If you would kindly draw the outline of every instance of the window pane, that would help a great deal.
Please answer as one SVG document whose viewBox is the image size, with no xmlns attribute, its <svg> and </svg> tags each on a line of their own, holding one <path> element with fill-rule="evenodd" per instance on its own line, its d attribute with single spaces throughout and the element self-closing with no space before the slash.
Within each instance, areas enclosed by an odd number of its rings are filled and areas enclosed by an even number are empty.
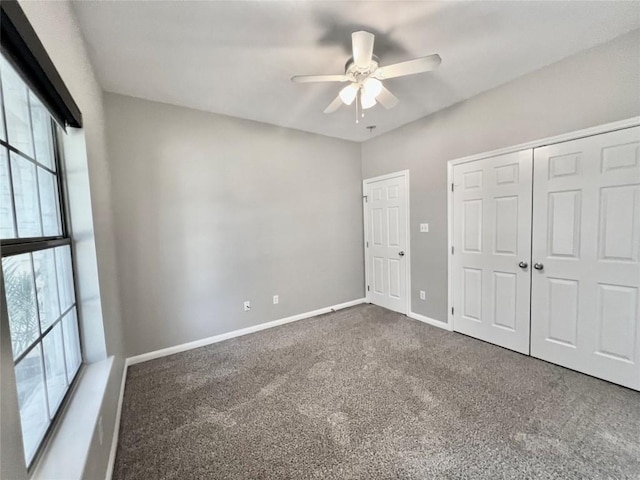
<svg viewBox="0 0 640 480">
<path fill-rule="evenodd" d="M 47 428 L 49 421 L 45 396 L 44 381 L 41 359 L 42 355 L 40 345 L 37 345 L 15 368 L 18 397 L 23 436 L 25 460 L 30 463 Z"/>
<path fill-rule="evenodd" d="M 39 335 L 38 321 L 34 279 L 30 253 L 2 258 L 2 263 L 5 286 L 5 291 L 14 359 L 18 357 L 26 348 L 36 340 Z"/>
<path fill-rule="evenodd" d="M 5 111 L 8 133 L 8 143 L 27 155 L 33 157 L 33 147 L 29 116 L 28 90 L 25 84 L 9 65 L 6 60 L 1 59 L 0 64 L 2 71 L 2 82 Z"/>
<path fill-rule="evenodd" d="M 43 341 L 43 345 L 45 360 L 45 372 L 50 412 L 51 418 L 54 415 L 66 391 L 67 383 L 65 368 L 64 348 L 62 338 L 62 328 L 59 322 L 45 337 Z"/>
<path fill-rule="evenodd" d="M 51 118 L 47 110 L 37 98 L 34 94 L 30 93 L 29 96 L 31 112 L 31 117 L 33 128 L 33 132 L 35 147 L 35 159 L 40 163 L 55 171 L 55 163 L 53 160 L 53 142 L 52 135 Z"/>
<path fill-rule="evenodd" d="M 75 303 L 75 299 L 70 248 L 68 245 L 55 248 L 55 252 L 57 269 L 60 306 L 61 312 L 65 312 L 69 307 Z"/>
<path fill-rule="evenodd" d="M 33 256 L 37 296 L 41 329 L 42 332 L 60 317 L 60 312 L 58 300 L 55 259 L 53 249 L 34 251 Z"/>
<path fill-rule="evenodd" d="M 43 233 L 44 236 L 56 236 L 61 234 L 58 196 L 57 191 L 57 183 L 55 175 L 54 175 L 39 167 L 38 168 L 38 183 L 40 191 L 40 200 L 42 221 Z"/>
<path fill-rule="evenodd" d="M 13 209 L 9 175 L 8 166 L 8 156 L 7 151 L 4 147 L 0 147 L 0 238 L 14 238 L 15 236 L 13 216 Z"/>
<path fill-rule="evenodd" d="M 42 235 L 40 216 L 38 201 L 38 189 L 36 177 L 36 165 L 11 152 L 11 161 L 12 175 L 18 230 L 18 236 L 23 238 L 30 237 L 37 237 Z"/>
<path fill-rule="evenodd" d="M 72 380 L 82 361 L 79 339 L 78 323 L 75 307 L 63 318 L 62 322 L 64 337 L 65 356 L 66 358 L 67 374 L 70 382 Z"/>
</svg>

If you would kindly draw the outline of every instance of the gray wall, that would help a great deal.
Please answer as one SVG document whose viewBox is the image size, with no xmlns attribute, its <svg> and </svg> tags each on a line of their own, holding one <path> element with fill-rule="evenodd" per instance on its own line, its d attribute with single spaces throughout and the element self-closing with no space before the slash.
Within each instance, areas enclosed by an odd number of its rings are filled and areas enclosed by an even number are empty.
<svg viewBox="0 0 640 480">
<path fill-rule="evenodd" d="M 368 141 L 362 144 L 362 165 L 363 179 L 405 169 L 410 169 L 412 274 L 412 311 L 440 321 L 447 321 L 447 161 L 453 159 L 640 115 L 640 31 L 636 30 L 613 41 L 554 64 L 461 103 Z M 430 233 L 419 233 L 419 222 L 430 224 Z M 419 300 L 419 290 L 426 290 L 426 301 Z"/>
<path fill-rule="evenodd" d="M 364 297 L 363 246 L 360 148 L 358 144 L 255 122 L 106 93 L 107 127 L 124 330 L 127 356 L 141 354 Z M 251 300 L 251 312 L 243 312 L 244 300 Z M 280 295 L 280 304 L 272 305 L 272 295 Z"/>
</svg>

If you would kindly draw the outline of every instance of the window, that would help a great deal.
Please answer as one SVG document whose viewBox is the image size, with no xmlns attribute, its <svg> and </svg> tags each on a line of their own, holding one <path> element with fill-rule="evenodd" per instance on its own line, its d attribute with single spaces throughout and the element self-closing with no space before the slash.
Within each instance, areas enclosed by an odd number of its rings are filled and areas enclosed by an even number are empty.
<svg viewBox="0 0 640 480">
<path fill-rule="evenodd" d="M 62 212 L 59 166 L 55 144 L 56 127 L 48 111 L 6 60 L 0 56 L 0 235 L 4 288 L 7 317 L 0 320 L 9 322 L 26 465 L 31 465 L 80 368 L 82 361 L 73 278 L 71 243 Z"/>
</svg>

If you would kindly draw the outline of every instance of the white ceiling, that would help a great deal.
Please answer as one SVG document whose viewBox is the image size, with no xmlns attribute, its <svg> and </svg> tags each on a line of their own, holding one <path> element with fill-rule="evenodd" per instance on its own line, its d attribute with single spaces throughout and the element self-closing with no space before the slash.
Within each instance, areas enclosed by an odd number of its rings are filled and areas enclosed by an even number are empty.
<svg viewBox="0 0 640 480">
<path fill-rule="evenodd" d="M 390 130 L 625 33 L 640 27 L 640 2 L 522 1 L 501 2 L 339 1 L 300 1 L 120 2 L 105 1 L 73 3 L 102 87 L 107 91 L 244 118 L 360 142 Z M 379 106 L 366 111 L 366 119 L 356 126 L 354 108 L 344 107 L 330 116 L 322 113 L 340 89 L 342 84 L 292 84 L 291 75 L 342 73 L 350 53 L 350 32 L 363 28 L 376 34 L 375 52 L 383 65 L 438 52 L 444 61 L 436 72 L 384 81 L 386 86 L 400 99 L 400 105 L 388 111 Z M 378 125 L 373 135 L 364 127 Z"/>
</svg>

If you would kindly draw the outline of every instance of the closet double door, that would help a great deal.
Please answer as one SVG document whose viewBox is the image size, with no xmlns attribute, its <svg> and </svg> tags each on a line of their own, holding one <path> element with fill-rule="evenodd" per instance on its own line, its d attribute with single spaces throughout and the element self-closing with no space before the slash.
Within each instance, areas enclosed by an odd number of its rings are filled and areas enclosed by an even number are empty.
<svg viewBox="0 0 640 480">
<path fill-rule="evenodd" d="M 529 265 L 531 252 L 532 150 L 520 152 L 463 164 L 454 167 L 453 243 L 452 274 L 454 330 L 525 354 L 529 353 L 530 320 L 530 285 L 531 279 Z"/>
<path fill-rule="evenodd" d="M 635 389 L 640 388 L 640 129 L 636 127 L 454 166 L 454 211 L 452 273 L 454 330 L 514 350 Z"/>
</svg>

